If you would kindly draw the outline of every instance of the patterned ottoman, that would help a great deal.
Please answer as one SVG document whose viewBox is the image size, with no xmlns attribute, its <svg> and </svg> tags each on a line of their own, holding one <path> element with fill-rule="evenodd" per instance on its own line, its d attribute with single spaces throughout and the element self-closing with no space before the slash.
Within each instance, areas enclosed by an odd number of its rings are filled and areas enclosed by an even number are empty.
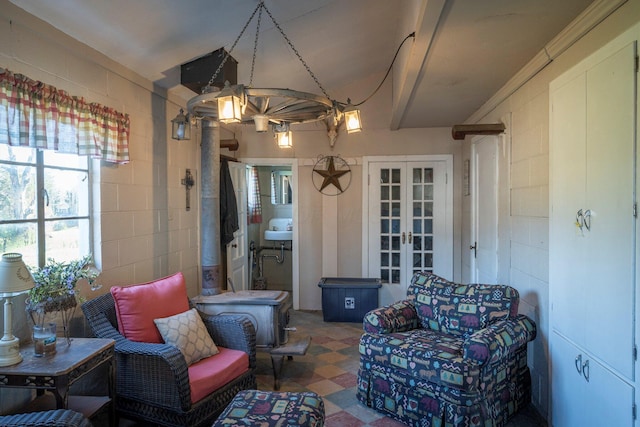
<svg viewBox="0 0 640 427">
<path fill-rule="evenodd" d="M 320 427 L 324 426 L 324 402 L 320 396 L 312 392 L 275 392 L 252 390 L 246 390 L 238 393 L 211 427 L 246 426 L 274 427 L 299 426 Z"/>
</svg>

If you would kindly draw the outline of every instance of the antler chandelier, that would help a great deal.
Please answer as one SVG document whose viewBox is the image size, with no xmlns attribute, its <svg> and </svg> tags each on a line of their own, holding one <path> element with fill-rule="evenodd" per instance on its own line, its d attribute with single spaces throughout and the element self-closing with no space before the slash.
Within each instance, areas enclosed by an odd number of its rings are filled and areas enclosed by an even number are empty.
<svg viewBox="0 0 640 427">
<path fill-rule="evenodd" d="M 213 74 L 207 85 L 202 89 L 202 93 L 187 102 L 188 113 L 196 117 L 217 120 L 224 123 L 239 123 L 246 124 L 253 123 L 257 132 L 265 132 L 271 127 L 280 147 L 292 147 L 291 125 L 321 121 L 326 121 L 331 147 L 335 143 L 338 127 L 344 122 L 348 133 L 361 131 L 360 113 L 350 102 L 344 103 L 332 99 L 289 39 L 262 0 L 261 0 L 247 21 L 229 51 Z M 256 55 L 263 9 L 267 14 L 275 26 L 322 92 L 322 95 L 281 88 L 253 88 L 253 78 Z M 256 32 L 249 85 L 238 84 L 230 85 L 227 81 L 222 91 L 212 85 L 233 50 L 257 13 Z"/>
</svg>

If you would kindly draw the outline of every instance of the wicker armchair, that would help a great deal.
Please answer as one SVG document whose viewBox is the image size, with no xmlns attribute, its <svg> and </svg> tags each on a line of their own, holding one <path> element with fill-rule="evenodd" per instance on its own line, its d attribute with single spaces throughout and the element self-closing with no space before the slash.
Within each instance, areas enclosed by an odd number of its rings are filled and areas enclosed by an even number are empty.
<svg viewBox="0 0 640 427">
<path fill-rule="evenodd" d="M 116 311 L 113 296 L 109 293 L 83 303 L 82 309 L 95 336 L 102 338 L 110 338 L 115 340 L 116 370 L 116 409 L 119 416 L 165 426 L 189 426 L 210 425 L 240 390 L 257 388 L 255 375 L 256 361 L 256 336 L 254 327 L 250 320 L 241 315 L 207 316 L 201 313 L 201 317 L 214 341 L 219 346 L 246 352 L 249 356 L 249 370 L 240 376 L 196 402 L 192 403 L 188 371 L 188 367 L 182 354 L 176 347 L 165 344 L 135 342 L 127 339 L 120 334 L 117 328 Z"/>
<path fill-rule="evenodd" d="M 0 416 L 0 427 L 91 427 L 92 425 L 82 414 L 68 409 L 53 410 L 20 414 L 12 415 Z"/>
</svg>

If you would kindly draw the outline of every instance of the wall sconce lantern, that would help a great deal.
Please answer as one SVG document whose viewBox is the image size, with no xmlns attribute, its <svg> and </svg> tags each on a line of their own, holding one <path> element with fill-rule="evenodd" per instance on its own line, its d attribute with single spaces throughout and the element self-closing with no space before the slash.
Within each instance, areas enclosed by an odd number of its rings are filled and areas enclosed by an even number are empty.
<svg viewBox="0 0 640 427">
<path fill-rule="evenodd" d="M 190 129 L 191 131 L 190 121 L 188 115 L 185 115 L 182 108 L 179 113 L 172 121 L 172 139 L 179 140 L 190 140 Z"/>
</svg>

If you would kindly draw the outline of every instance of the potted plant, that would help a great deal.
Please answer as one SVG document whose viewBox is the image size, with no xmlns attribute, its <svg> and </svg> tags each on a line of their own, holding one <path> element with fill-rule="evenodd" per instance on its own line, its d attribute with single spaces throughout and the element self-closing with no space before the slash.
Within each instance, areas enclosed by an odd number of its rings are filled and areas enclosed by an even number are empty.
<svg viewBox="0 0 640 427">
<path fill-rule="evenodd" d="M 96 290 L 101 286 L 97 284 L 96 279 L 100 273 L 93 263 L 92 255 L 86 255 L 80 259 L 68 262 L 58 262 L 50 258 L 42 268 L 29 267 L 36 285 L 28 293 L 26 301 L 26 309 L 29 314 L 34 325 L 43 327 L 48 314 L 53 313 L 60 314 L 62 319 L 64 336 L 70 344 L 69 331 L 69 323 L 75 311 L 78 301 L 82 302 L 82 298 L 78 292 L 78 282 L 82 279 L 86 279 L 92 290 Z"/>
</svg>

